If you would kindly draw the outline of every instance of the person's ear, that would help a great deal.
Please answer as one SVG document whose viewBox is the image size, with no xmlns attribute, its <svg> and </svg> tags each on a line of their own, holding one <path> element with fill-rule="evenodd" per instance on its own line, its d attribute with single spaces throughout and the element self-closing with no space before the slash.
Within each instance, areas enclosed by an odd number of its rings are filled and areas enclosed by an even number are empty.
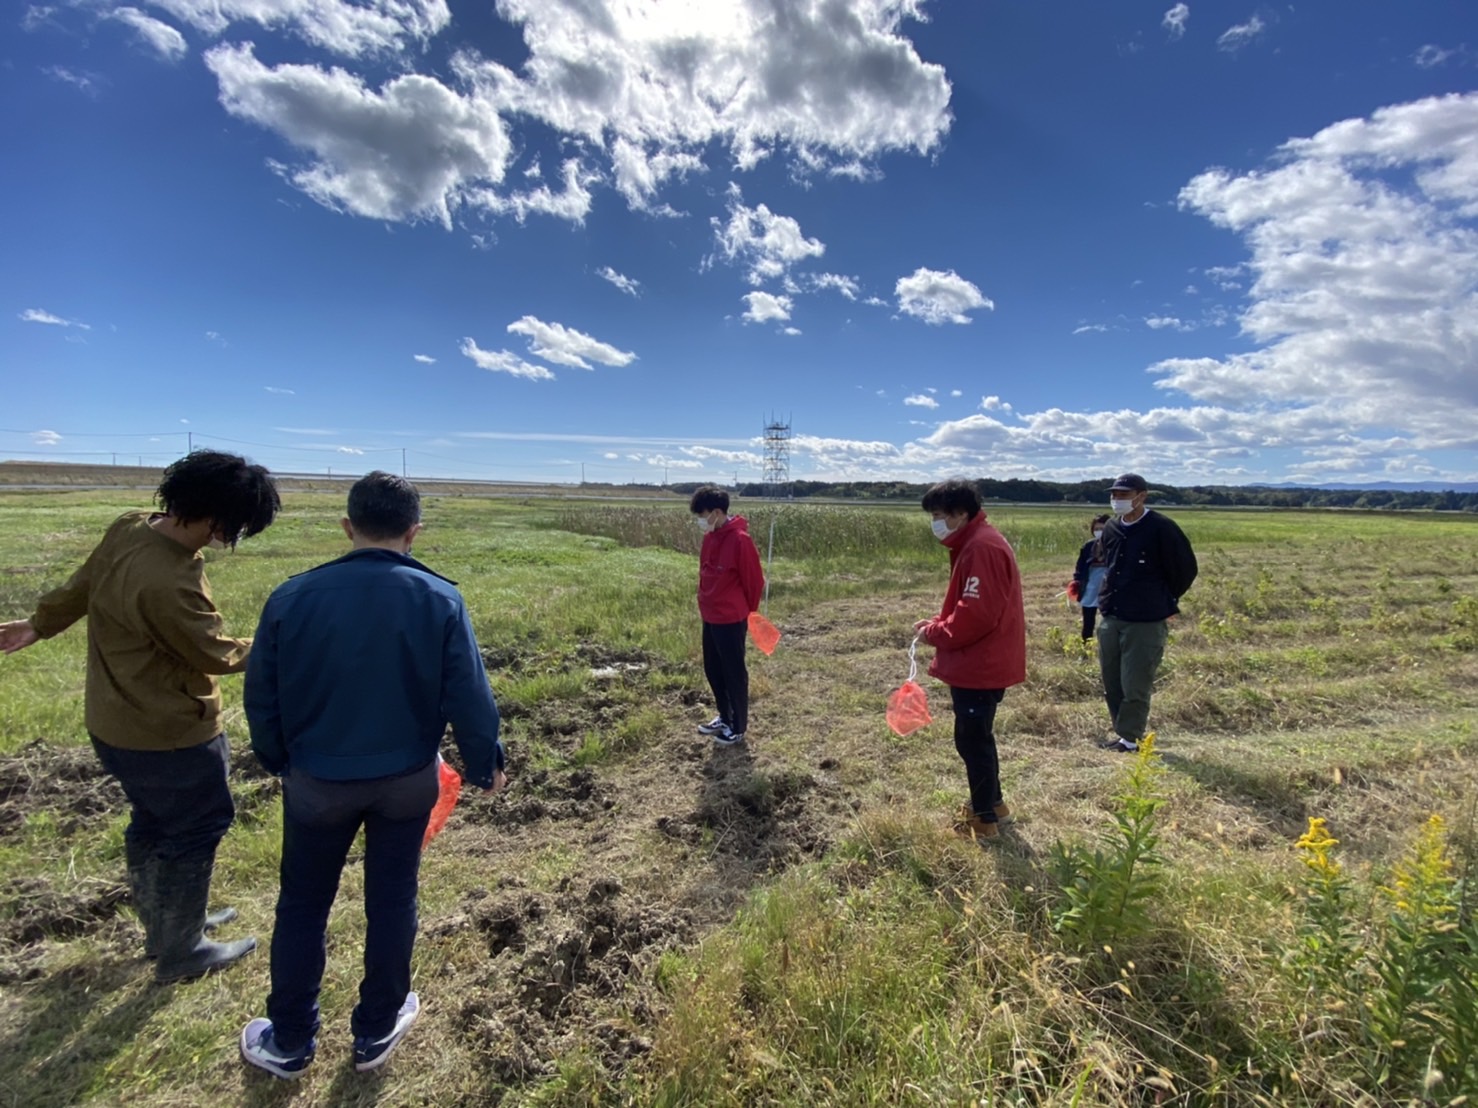
<svg viewBox="0 0 1478 1108">
<path fill-rule="evenodd" d="M 419 521 L 411 526 L 404 536 L 407 548 L 408 549 L 412 546 L 415 539 L 425 525 Z"/>
<path fill-rule="evenodd" d="M 346 536 L 352 543 L 355 538 L 353 527 L 348 517 L 342 517 L 340 523 L 343 530 Z"/>
</svg>

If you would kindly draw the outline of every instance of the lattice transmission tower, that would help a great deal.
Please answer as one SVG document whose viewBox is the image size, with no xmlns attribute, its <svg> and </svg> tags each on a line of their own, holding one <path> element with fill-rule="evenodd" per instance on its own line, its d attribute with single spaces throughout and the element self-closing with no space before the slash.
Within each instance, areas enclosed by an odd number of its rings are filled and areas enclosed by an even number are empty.
<svg viewBox="0 0 1478 1108">
<path fill-rule="evenodd" d="M 782 422 L 772 415 L 764 429 L 764 471 L 763 480 L 765 497 L 782 498 L 789 495 L 790 473 L 790 446 L 792 430 L 789 418 Z"/>
</svg>

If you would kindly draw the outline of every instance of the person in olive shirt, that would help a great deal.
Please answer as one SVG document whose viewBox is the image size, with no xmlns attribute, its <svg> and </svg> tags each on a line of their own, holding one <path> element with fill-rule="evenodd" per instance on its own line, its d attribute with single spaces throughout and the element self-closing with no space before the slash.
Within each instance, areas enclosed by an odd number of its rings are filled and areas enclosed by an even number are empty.
<svg viewBox="0 0 1478 1108">
<path fill-rule="evenodd" d="M 131 820 L 124 837 L 132 898 L 145 932 L 146 955 L 157 958 L 155 977 L 162 982 L 194 977 L 229 964 L 256 948 L 252 938 L 222 944 L 206 939 L 204 931 L 236 917 L 232 909 L 206 916 L 215 852 L 235 816 L 228 784 L 229 746 L 223 731 L 218 675 L 244 671 L 252 640 L 227 637 L 205 576 L 202 548 L 218 544 L 229 546 L 270 526 L 281 504 L 269 471 L 232 454 L 200 449 L 168 466 L 156 495 L 163 512 L 129 511 L 115 521 L 86 560 L 65 584 L 41 597 L 30 619 L 0 624 L 0 651 L 10 654 L 55 635 L 87 616 L 85 724 L 103 768 L 120 782 L 131 806 Z"/>
</svg>

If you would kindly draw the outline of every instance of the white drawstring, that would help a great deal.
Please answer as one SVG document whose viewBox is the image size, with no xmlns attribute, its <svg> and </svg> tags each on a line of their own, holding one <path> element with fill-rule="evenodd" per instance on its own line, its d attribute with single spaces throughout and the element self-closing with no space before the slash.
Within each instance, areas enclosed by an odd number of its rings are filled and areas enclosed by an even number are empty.
<svg viewBox="0 0 1478 1108">
<path fill-rule="evenodd" d="M 916 658 L 916 648 L 920 637 L 916 635 L 908 650 L 908 654 L 910 666 L 907 681 L 911 682 L 915 681 L 918 671 L 918 664 Z"/>
</svg>

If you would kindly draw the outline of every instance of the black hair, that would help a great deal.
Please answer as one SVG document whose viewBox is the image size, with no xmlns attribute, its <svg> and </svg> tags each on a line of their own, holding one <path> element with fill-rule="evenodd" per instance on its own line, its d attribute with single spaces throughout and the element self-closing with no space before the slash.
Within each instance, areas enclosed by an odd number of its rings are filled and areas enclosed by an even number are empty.
<svg viewBox="0 0 1478 1108">
<path fill-rule="evenodd" d="M 403 477 L 377 470 L 369 473 L 354 483 L 348 495 L 347 512 L 351 524 L 357 533 L 370 540 L 381 541 L 401 537 L 421 519 L 419 491 Z"/>
<path fill-rule="evenodd" d="M 1101 514 L 1094 517 L 1090 524 L 1090 531 L 1099 526 L 1107 523 L 1112 517 L 1108 514 Z"/>
<path fill-rule="evenodd" d="M 164 511 L 185 525 L 205 519 L 213 524 L 217 533 L 232 547 L 240 539 L 263 532 L 273 521 L 282 504 L 275 482 L 264 466 L 252 464 L 239 455 L 201 448 L 167 466 L 155 497 Z"/>
<path fill-rule="evenodd" d="M 729 493 L 724 489 L 710 485 L 705 485 L 695 490 L 691 497 L 689 506 L 692 513 L 697 514 L 709 512 L 716 509 L 720 509 L 727 513 L 730 503 Z"/>
<path fill-rule="evenodd" d="M 981 512 L 981 500 L 975 484 L 960 478 L 953 478 L 933 485 L 924 495 L 921 502 L 923 510 L 930 512 L 941 511 L 950 515 L 965 513 L 968 519 L 973 519 Z"/>
</svg>

